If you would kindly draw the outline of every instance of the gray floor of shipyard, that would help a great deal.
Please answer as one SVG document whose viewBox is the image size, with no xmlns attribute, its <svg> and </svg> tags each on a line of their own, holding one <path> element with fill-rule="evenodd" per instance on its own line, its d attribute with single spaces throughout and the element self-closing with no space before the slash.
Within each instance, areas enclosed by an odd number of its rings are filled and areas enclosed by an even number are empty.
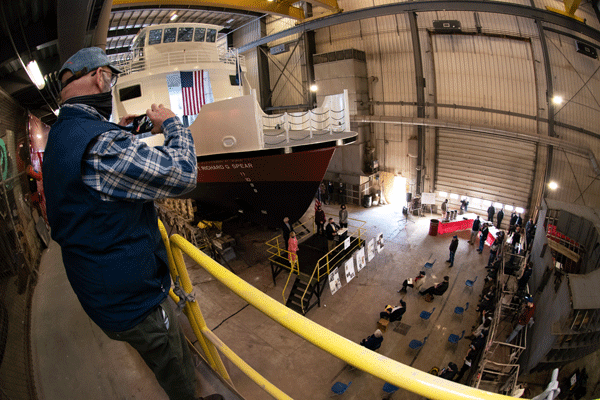
<svg viewBox="0 0 600 400">
<path fill-rule="evenodd" d="M 489 248 L 481 255 L 467 243 L 469 231 L 457 232 L 460 239 L 454 268 L 447 268 L 448 247 L 452 234 L 428 236 L 430 215 L 404 217 L 397 206 L 385 205 L 366 208 L 349 205 L 350 218 L 367 221 L 367 239 L 384 233 L 385 247 L 349 284 L 342 275 L 342 287 L 334 296 L 326 287 L 321 306 L 309 311 L 306 317 L 357 343 L 374 332 L 381 311 L 386 304 L 397 304 L 401 297 L 407 302 L 407 311 L 401 323 L 392 323 L 385 334 L 380 354 L 428 372 L 433 366 L 444 367 L 451 361 L 460 367 L 469 343 L 464 339 L 454 346 L 448 343 L 448 334 L 470 330 L 476 319 L 475 305 L 481 290 Z M 32 330 L 34 368 L 38 392 L 43 399 L 166 399 L 150 372 L 132 349 L 120 343 L 110 341 L 85 315 L 66 279 L 58 246 L 54 242 L 43 256 L 38 285 L 34 296 Z M 325 399 L 331 397 L 331 385 L 337 381 L 353 383 L 343 396 L 347 399 L 381 399 L 384 382 L 359 370 L 349 371 L 344 363 L 284 329 L 234 295 L 202 269 L 190 263 L 189 270 L 200 307 L 209 327 L 232 349 L 265 377 L 294 399 Z M 250 227 L 239 231 L 242 236 L 237 250 L 238 258 L 230 263 L 236 274 L 280 302 L 287 274 L 280 274 L 274 286 L 263 242 L 277 235 L 275 231 Z M 435 261 L 433 268 L 428 271 L 426 286 L 449 274 L 451 286 L 445 295 L 428 304 L 411 289 L 404 295 L 397 293 L 403 278 L 415 276 L 425 263 Z M 238 392 L 247 400 L 261 400 L 271 398 L 223 357 Z M 213 378 L 204 380 L 203 394 L 224 390 L 221 382 Z M 417 353 L 407 347 L 412 339 L 422 339 L 429 335 L 428 343 Z M 419 399 L 423 397 L 401 390 L 392 395 L 393 399 Z M 464 306 L 467 301 L 472 305 L 461 318 L 453 314 L 454 306 Z M 419 313 L 435 307 L 435 312 L 427 323 L 421 320 Z M 338 205 L 324 205 L 325 212 L 337 215 Z M 480 277 L 472 290 L 465 287 L 465 280 Z M 227 399 L 240 398 L 228 393 Z M 304 217 L 312 215 L 312 206 Z"/>
</svg>

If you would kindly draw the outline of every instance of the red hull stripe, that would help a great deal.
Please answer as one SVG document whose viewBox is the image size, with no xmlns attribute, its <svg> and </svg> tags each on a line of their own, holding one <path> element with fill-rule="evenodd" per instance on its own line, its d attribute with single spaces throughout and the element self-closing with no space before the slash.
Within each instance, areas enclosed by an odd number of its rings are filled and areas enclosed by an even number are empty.
<svg viewBox="0 0 600 400">
<path fill-rule="evenodd" d="M 211 161 L 198 161 L 198 182 L 210 183 L 215 182 L 261 182 L 265 181 L 272 182 L 297 181 L 321 181 L 327 169 L 335 148 L 330 148 L 279 155 Z"/>
</svg>

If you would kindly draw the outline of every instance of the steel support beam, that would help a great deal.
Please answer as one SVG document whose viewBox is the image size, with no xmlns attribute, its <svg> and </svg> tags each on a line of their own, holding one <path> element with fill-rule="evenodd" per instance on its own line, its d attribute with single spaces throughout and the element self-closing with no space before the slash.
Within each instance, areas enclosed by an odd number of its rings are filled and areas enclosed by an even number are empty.
<svg viewBox="0 0 600 400">
<path fill-rule="evenodd" d="M 447 11 L 467 11 L 493 13 L 511 15 L 525 18 L 534 19 L 556 25 L 576 32 L 600 42 L 600 31 L 568 17 L 548 11 L 527 6 L 496 1 L 455 0 L 456 1 L 430 0 L 431 1 L 397 3 L 349 11 L 332 15 L 319 19 L 300 24 L 294 27 L 260 39 L 240 47 L 242 53 L 259 45 L 309 30 L 315 30 L 331 26 L 365 19 L 410 12 Z M 113 0 L 117 2 L 122 0 Z"/>
<path fill-rule="evenodd" d="M 271 14 L 275 14 L 299 20 L 304 20 L 304 12 L 302 8 L 292 6 L 289 1 L 273 2 L 263 1 L 259 2 L 251 0 L 221 0 L 217 1 L 213 0 L 179 0 L 175 1 L 155 0 L 113 0 L 114 7 L 123 7 L 143 5 L 146 6 L 163 6 L 169 2 L 175 6 L 182 6 L 186 5 L 197 6 L 206 6 L 246 10 Z"/>
<path fill-rule="evenodd" d="M 540 20 L 536 19 L 542 52 L 546 81 L 546 100 L 548 112 L 548 121 L 547 125 L 548 133 L 548 137 L 555 137 L 556 135 L 554 131 L 554 120 L 555 108 L 552 100 L 553 96 L 553 84 L 551 68 L 547 44 L 544 30 L 542 22 Z M 553 146 L 548 146 L 546 168 L 543 180 L 542 179 L 543 189 L 543 194 L 538 201 L 539 204 L 534 204 L 537 210 L 541 205 L 542 198 L 545 198 L 548 190 L 547 185 L 552 173 L 553 150 Z"/>
<path fill-rule="evenodd" d="M 417 15 L 413 11 L 406 14 L 409 21 L 413 51 L 416 83 L 417 113 L 417 118 L 425 118 L 425 81 L 423 69 L 420 41 L 417 20 Z M 425 137 L 425 127 L 422 125 L 417 125 L 417 141 L 418 145 L 417 164 L 417 171 L 416 194 L 419 195 L 422 191 L 422 182 L 424 174 Z"/>
</svg>

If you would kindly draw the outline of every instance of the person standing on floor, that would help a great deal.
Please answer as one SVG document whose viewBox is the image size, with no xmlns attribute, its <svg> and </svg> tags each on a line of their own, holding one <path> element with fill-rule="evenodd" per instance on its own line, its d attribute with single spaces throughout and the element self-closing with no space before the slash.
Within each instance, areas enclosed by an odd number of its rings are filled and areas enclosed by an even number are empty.
<svg viewBox="0 0 600 400">
<path fill-rule="evenodd" d="M 497 236 L 494 241 L 490 247 L 490 254 L 486 268 L 491 268 L 494 261 L 495 261 L 499 248 L 500 244 L 500 240 Z"/>
<path fill-rule="evenodd" d="M 290 237 L 290 233 L 294 230 L 292 226 L 289 222 L 289 217 L 285 216 L 287 217 L 284 217 L 282 227 L 281 226 L 282 231 L 283 239 L 286 250 L 288 250 L 288 242 Z"/>
<path fill-rule="evenodd" d="M 332 182 L 330 181 L 329 181 L 327 186 L 328 196 L 328 204 L 330 204 L 335 203 L 334 192 L 334 186 Z"/>
<path fill-rule="evenodd" d="M 509 223 L 509 227 L 508 234 L 510 234 L 513 232 L 514 232 L 517 221 L 518 215 L 515 210 L 511 214 L 510 220 Z"/>
<path fill-rule="evenodd" d="M 501 229 L 501 223 L 503 219 L 504 215 L 504 213 L 503 209 L 501 209 L 498 211 L 497 218 L 497 229 Z"/>
<path fill-rule="evenodd" d="M 474 244 L 476 238 L 479 231 L 481 221 L 479 216 L 477 216 L 473 223 L 470 237 L 469 244 Z"/>
<path fill-rule="evenodd" d="M 324 225 L 326 221 L 326 217 L 324 212 L 320 206 L 319 206 L 315 212 L 315 221 L 317 228 L 317 234 L 319 234 L 323 235 L 324 233 Z"/>
<path fill-rule="evenodd" d="M 495 213 L 495 209 L 493 205 L 490 205 L 487 210 L 488 216 L 488 220 L 493 226 L 493 221 Z"/>
<path fill-rule="evenodd" d="M 459 241 L 457 235 L 454 235 L 451 242 L 449 246 L 449 258 L 446 262 L 450 263 L 449 267 L 453 267 L 454 260 Z"/>
<path fill-rule="evenodd" d="M 442 201 L 441 207 L 442 213 L 442 219 L 447 219 L 448 205 L 448 199 L 445 199 L 443 203 Z"/>
<path fill-rule="evenodd" d="M 296 237 L 295 231 L 291 231 L 287 246 L 289 254 L 288 255 L 288 259 L 292 268 L 295 264 L 297 266 L 298 259 L 297 254 L 298 249 L 299 251 L 298 241 Z"/>
<path fill-rule="evenodd" d="M 519 316 L 517 324 L 514 329 L 512 333 L 507 337 L 506 343 L 510 343 L 525 326 L 534 323 L 532 319 L 535 312 L 535 305 L 532 298 L 528 296 L 526 299 L 527 303 L 524 310 Z"/>
<path fill-rule="evenodd" d="M 339 224 L 341 228 L 347 228 L 348 226 L 348 212 L 345 204 L 340 205 L 339 218 Z"/>
<path fill-rule="evenodd" d="M 163 146 L 151 147 L 138 140 L 122 126 L 131 122 L 135 116 L 127 115 L 117 125 L 108 121 L 112 113 L 112 89 L 121 71 L 112 66 L 104 51 L 96 46 L 79 50 L 65 62 L 58 75 L 62 103 L 57 120 L 50 130 L 44 156 L 43 174 L 48 216 L 52 238 L 61 246 L 62 258 L 68 279 L 86 314 L 111 339 L 128 343 L 138 352 L 170 399 L 197 399 L 197 378 L 192 356 L 168 295 L 171 284 L 167 253 L 159 229 L 154 200 L 179 196 L 195 189 L 197 176 L 196 154 L 192 134 L 172 111 L 162 105 L 152 104 L 146 113 L 154 126 L 152 133 L 164 133 L 165 139 Z M 224 399 L 219 395 L 211 395 L 207 399 Z"/>
<path fill-rule="evenodd" d="M 481 232 L 480 241 L 478 251 L 481 255 L 483 251 L 483 249 L 489 234 L 489 230 L 488 225 L 487 223 L 484 223 Z"/>
</svg>

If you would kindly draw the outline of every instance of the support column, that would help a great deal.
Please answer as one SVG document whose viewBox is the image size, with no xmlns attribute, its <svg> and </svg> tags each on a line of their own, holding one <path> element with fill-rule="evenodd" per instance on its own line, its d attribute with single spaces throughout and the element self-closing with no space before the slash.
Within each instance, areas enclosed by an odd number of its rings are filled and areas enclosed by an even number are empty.
<svg viewBox="0 0 600 400">
<path fill-rule="evenodd" d="M 410 26 L 413 49 L 417 96 L 417 118 L 425 118 L 425 81 L 423 69 L 420 41 L 418 29 L 416 12 L 407 13 Z M 418 152 L 417 157 L 417 171 L 416 194 L 420 194 L 423 189 L 424 163 L 425 143 L 425 127 L 419 124 L 417 128 Z"/>
</svg>

